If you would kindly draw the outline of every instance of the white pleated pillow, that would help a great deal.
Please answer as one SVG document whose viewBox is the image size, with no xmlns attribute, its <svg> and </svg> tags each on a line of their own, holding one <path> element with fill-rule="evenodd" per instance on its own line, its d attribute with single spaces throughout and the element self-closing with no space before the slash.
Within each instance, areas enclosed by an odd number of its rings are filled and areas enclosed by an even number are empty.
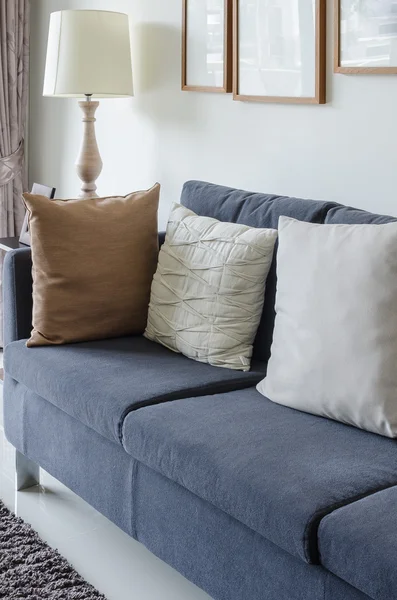
<svg viewBox="0 0 397 600">
<path fill-rule="evenodd" d="M 389 437 L 397 437 L 397 223 L 378 225 L 321 225 L 304 223 L 282 216 L 279 221 L 279 247 L 277 259 L 277 275 L 276 318 L 272 349 L 266 377 L 257 387 L 258 391 L 274 402 L 296 409 L 329 418 Z"/>
<path fill-rule="evenodd" d="M 167 228 L 165 243 L 160 250 L 157 271 L 153 279 L 147 327 L 144 336 L 192 359 L 216 366 L 245 371 L 250 369 L 253 344 L 262 313 L 266 279 L 271 265 L 277 234 L 276 230 L 253 228 L 238 224 L 221 222 L 212 218 L 199 216 L 179 204 L 174 204 Z"/>
</svg>

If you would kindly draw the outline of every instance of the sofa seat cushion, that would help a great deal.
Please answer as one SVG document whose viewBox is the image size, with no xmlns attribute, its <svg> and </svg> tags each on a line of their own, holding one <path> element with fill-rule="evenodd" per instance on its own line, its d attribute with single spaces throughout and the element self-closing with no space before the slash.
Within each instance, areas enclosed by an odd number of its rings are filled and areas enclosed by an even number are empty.
<svg viewBox="0 0 397 600">
<path fill-rule="evenodd" d="M 6 373 L 71 416 L 76 418 L 108 439 L 119 442 L 122 423 L 126 415 L 137 408 L 147 405 L 250 386 L 259 381 L 263 375 L 262 365 L 254 366 L 251 372 L 244 373 L 228 369 L 222 369 L 188 359 L 142 337 L 137 336 L 52 347 L 27 348 L 24 340 L 7 344 L 4 359 Z"/>
<path fill-rule="evenodd" d="M 324 518 L 319 529 L 319 546 L 322 564 L 329 570 L 362 591 L 375 600 L 391 600 L 397 597 L 397 487 L 392 487 L 362 499 L 348 506 L 343 507 Z"/>
<path fill-rule="evenodd" d="M 361 496 L 373 493 L 382 487 L 397 484 L 397 446 L 395 441 L 332 421 L 275 404 L 263 397 L 254 389 L 191 399 L 143 408 L 128 415 L 123 425 L 123 446 L 135 458 L 219 508 L 285 550 L 307 562 L 318 563 L 317 528 L 323 516 Z"/>
</svg>

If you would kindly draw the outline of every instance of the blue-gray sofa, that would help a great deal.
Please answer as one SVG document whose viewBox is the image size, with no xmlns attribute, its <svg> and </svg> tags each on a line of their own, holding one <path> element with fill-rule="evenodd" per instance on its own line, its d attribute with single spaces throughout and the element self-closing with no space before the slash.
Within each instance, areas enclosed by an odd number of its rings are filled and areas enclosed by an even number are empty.
<svg viewBox="0 0 397 600">
<path fill-rule="evenodd" d="M 5 341 L 4 423 L 6 435 L 19 453 L 48 471 L 133 537 L 218 600 L 397 600 L 397 442 L 339 423 L 274 404 L 260 395 L 254 387 L 264 376 L 272 339 L 276 282 L 275 263 L 269 276 L 262 319 L 255 344 L 252 370 L 248 373 L 217 368 L 187 359 L 139 336 L 54 347 L 26 348 L 25 343 L 31 329 L 31 258 L 29 249 L 9 252 L 4 265 Z M 251 193 L 194 181 L 185 184 L 180 202 L 197 213 L 251 226 L 276 228 L 280 214 L 315 223 L 385 223 L 393 219 L 331 203 Z"/>
</svg>

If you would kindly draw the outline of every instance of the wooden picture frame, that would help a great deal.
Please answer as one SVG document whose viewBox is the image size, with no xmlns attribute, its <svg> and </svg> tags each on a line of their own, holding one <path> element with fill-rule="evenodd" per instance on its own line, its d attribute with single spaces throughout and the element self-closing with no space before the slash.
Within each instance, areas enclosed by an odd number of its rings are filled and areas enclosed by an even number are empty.
<svg viewBox="0 0 397 600">
<path fill-rule="evenodd" d="M 194 84 L 189 84 L 188 63 L 188 12 L 190 0 L 182 0 L 183 6 L 182 35 L 182 91 L 220 93 L 232 93 L 232 79 L 233 75 L 232 68 L 232 0 L 223 0 L 224 4 L 223 57 L 223 78 L 222 85 L 217 86 Z"/>
<path fill-rule="evenodd" d="M 56 189 L 51 187 L 40 184 L 34 183 L 32 187 L 31 193 L 44 196 L 52 200 L 55 197 Z M 29 216 L 27 210 L 25 216 L 23 223 L 20 234 L 19 242 L 25 245 L 30 246 L 31 242 L 29 230 Z"/>
<path fill-rule="evenodd" d="M 273 94 L 265 95 L 255 95 L 251 93 L 242 93 L 241 88 L 240 65 L 240 4 L 242 0 L 233 0 L 233 98 L 238 101 L 255 102 L 280 103 L 311 104 L 326 104 L 326 0 L 315 0 L 315 10 L 314 18 L 315 34 L 314 41 L 315 45 L 314 52 L 315 71 L 313 74 L 313 95 L 306 95 L 298 96 L 288 94 L 284 95 Z"/>
<path fill-rule="evenodd" d="M 342 33 L 341 21 L 342 15 L 342 2 L 345 0 L 334 0 L 334 34 L 335 38 L 334 45 L 334 72 L 344 74 L 397 74 L 397 66 L 382 66 L 378 67 L 374 66 L 370 66 L 350 65 L 351 66 L 342 65 L 342 41 L 341 37 Z M 394 15 L 394 23 L 397 28 L 397 15 Z M 376 55 L 372 60 L 376 62 Z M 366 59 L 371 60 L 371 56 Z"/>
</svg>

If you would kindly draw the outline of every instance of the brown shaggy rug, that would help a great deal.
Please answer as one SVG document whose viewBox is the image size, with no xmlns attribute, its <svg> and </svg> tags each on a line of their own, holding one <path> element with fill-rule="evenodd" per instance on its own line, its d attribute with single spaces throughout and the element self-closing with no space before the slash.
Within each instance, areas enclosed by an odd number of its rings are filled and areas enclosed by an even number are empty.
<svg viewBox="0 0 397 600">
<path fill-rule="evenodd" d="M 10 600 L 105 600 L 104 596 L 97 591 L 80 576 L 57 551 L 49 547 L 28 524 L 13 514 L 0 502 L 0 598 Z"/>
</svg>

